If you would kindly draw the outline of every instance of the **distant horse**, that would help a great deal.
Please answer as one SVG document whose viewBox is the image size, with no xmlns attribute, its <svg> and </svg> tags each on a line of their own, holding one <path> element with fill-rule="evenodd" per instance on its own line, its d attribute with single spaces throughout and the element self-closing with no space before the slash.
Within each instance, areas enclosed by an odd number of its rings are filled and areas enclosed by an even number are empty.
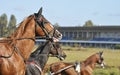
<svg viewBox="0 0 120 75">
<path fill-rule="evenodd" d="M 104 67 L 103 58 L 102 54 L 103 56 L 103 52 L 98 52 L 100 53 L 96 53 L 87 58 L 86 60 L 80 63 L 81 62 L 70 63 L 60 62 L 52 63 L 50 66 L 50 74 L 53 75 L 92 75 L 92 73 L 96 65 L 96 63 L 102 65 L 100 66 Z"/>
<path fill-rule="evenodd" d="M 31 54 L 27 64 L 25 65 L 27 65 L 26 68 L 27 66 L 26 71 L 26 75 L 42 75 L 42 71 L 44 67 L 48 60 L 49 56 L 49 54 L 53 54 L 52 55 L 57 57 L 61 60 L 65 59 L 66 55 L 63 51 L 58 43 L 54 43 L 50 41 L 47 41 L 43 46 L 39 46 L 36 50 L 36 51 Z"/>
<path fill-rule="evenodd" d="M 35 39 L 36 35 L 41 37 L 48 38 L 49 38 L 54 41 L 61 39 L 62 35 L 59 31 L 54 28 L 49 21 L 46 20 L 42 14 L 42 8 L 41 8 L 38 13 L 36 13 L 32 15 L 31 15 L 21 22 L 19 26 L 15 32 L 13 34 L 6 38 L 2 38 L 0 41 L 0 75 L 25 75 L 25 65 L 26 67 L 25 63 L 26 61 L 29 57 L 32 51 L 32 47 L 33 48 L 35 43 Z"/>
</svg>

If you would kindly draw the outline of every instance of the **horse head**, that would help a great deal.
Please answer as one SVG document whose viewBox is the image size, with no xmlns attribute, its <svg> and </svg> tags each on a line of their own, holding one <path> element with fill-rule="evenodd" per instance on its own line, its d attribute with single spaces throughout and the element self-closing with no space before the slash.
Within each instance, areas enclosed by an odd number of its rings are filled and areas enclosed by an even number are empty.
<svg viewBox="0 0 120 75">
<path fill-rule="evenodd" d="M 97 58 L 98 56 L 97 61 L 97 63 L 100 64 L 100 65 L 103 69 L 105 65 L 104 63 L 103 52 L 104 51 L 97 53 Z"/>
<path fill-rule="evenodd" d="M 41 36 L 45 36 L 49 39 L 51 39 L 55 42 L 60 40 L 62 37 L 62 35 L 59 31 L 55 29 L 51 23 L 42 15 L 42 8 L 39 9 L 41 10 L 37 11 L 39 12 L 34 14 L 35 16 L 35 22 L 36 20 L 38 27 L 37 25 L 36 30 L 37 34 L 41 35 Z M 43 31 L 42 35 L 41 33 L 41 31 Z"/>
<path fill-rule="evenodd" d="M 57 42 L 51 44 L 54 45 L 51 47 L 53 47 L 50 52 L 51 55 L 54 56 L 55 56 L 61 60 L 64 60 L 66 58 L 66 54 L 65 53 L 62 49 L 59 43 Z"/>
</svg>

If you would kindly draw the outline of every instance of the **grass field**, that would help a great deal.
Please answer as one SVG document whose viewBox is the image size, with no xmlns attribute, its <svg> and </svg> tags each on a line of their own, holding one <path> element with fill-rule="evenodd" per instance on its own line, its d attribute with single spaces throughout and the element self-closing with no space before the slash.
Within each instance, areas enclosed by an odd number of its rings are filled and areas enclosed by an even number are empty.
<svg viewBox="0 0 120 75">
<path fill-rule="evenodd" d="M 120 49 L 118 50 L 107 49 L 97 48 L 84 48 L 76 47 L 72 47 L 68 46 L 70 47 L 62 46 L 62 48 L 66 54 L 67 56 L 65 60 L 62 62 L 69 62 L 82 61 L 86 59 L 88 57 L 97 52 L 102 51 L 103 51 L 103 55 L 105 64 L 109 67 L 105 67 L 104 69 L 100 68 L 96 68 L 93 72 L 93 75 L 120 75 Z M 61 61 L 55 57 L 50 57 L 47 63 L 48 64 L 50 64 L 54 62 Z"/>
<path fill-rule="evenodd" d="M 85 48 L 71 47 L 62 47 L 62 48 L 66 54 L 67 56 L 65 60 L 64 61 L 64 62 L 68 62 L 83 61 L 84 60 L 88 57 L 97 52 L 101 51 L 105 52 L 103 53 L 104 57 L 103 55 L 105 63 L 107 66 L 118 67 L 119 66 L 120 68 L 120 50 L 112 50 L 108 49 L 94 48 Z M 48 61 L 48 64 L 58 61 L 60 61 L 55 57 L 50 57 Z"/>
</svg>

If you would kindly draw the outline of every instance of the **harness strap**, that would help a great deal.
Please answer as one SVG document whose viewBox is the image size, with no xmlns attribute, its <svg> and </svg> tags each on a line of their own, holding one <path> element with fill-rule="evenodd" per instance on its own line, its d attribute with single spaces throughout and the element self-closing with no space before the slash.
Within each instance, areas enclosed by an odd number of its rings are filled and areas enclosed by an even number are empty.
<svg viewBox="0 0 120 75">
<path fill-rule="evenodd" d="M 50 75 L 54 75 L 59 73 L 63 71 L 72 67 L 74 67 L 74 65 L 69 65 L 71 66 L 68 66 L 59 70 L 56 72 L 51 72 L 50 70 Z"/>
<path fill-rule="evenodd" d="M 35 38 L 17 38 L 19 39 L 15 39 L 18 40 L 29 39 L 35 41 Z"/>
<path fill-rule="evenodd" d="M 80 67 L 81 69 L 80 64 L 81 63 L 77 62 L 73 65 L 72 65 L 65 67 L 61 69 L 56 72 L 50 72 L 52 71 L 48 72 L 51 74 L 49 75 L 54 75 L 59 73 L 63 71 L 72 67 L 75 67 L 75 69 L 78 73 L 78 75 L 80 75 Z"/>
<path fill-rule="evenodd" d="M 10 58 L 13 54 L 15 50 L 16 49 L 14 49 L 11 54 L 6 56 L 0 55 L 0 58 Z"/>
<path fill-rule="evenodd" d="M 38 68 L 38 69 L 42 75 L 42 69 L 36 64 L 33 65 L 37 68 Z"/>
<path fill-rule="evenodd" d="M 25 62 L 28 64 L 30 64 L 34 66 L 38 69 L 41 74 L 42 74 L 42 70 L 40 66 L 38 65 L 33 61 L 29 62 Z"/>
<path fill-rule="evenodd" d="M 20 55 L 25 63 L 26 63 L 26 61 L 23 56 L 20 50 L 14 45 L 14 48 L 16 52 Z"/>
</svg>

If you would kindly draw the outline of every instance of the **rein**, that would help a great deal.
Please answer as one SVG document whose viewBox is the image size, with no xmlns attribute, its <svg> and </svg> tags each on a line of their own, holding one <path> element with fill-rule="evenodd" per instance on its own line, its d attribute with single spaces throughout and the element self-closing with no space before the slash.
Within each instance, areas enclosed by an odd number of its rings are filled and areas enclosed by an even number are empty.
<svg viewBox="0 0 120 75">
<path fill-rule="evenodd" d="M 0 55 L 0 58 L 10 58 L 14 53 L 14 51 L 18 52 L 18 53 L 22 58 L 24 61 L 25 63 L 25 60 L 22 54 L 18 48 L 13 44 L 14 48 L 11 54 L 7 56 L 4 56 Z M 12 39 L 7 40 L 9 39 L 7 39 L 3 40 L 5 39 L 1 40 L 0 39 L 0 43 L 4 43 L 10 41 L 12 41 Z M 35 41 L 35 39 L 33 38 L 19 38 L 14 40 L 20 40 L 29 39 Z"/>
<path fill-rule="evenodd" d="M 50 75 L 54 75 L 59 73 L 65 70 L 75 66 L 76 65 L 72 65 L 68 66 L 59 70 L 56 72 L 51 72 L 50 70 Z"/>
<path fill-rule="evenodd" d="M 7 41 L 12 41 L 14 39 L 2 39 L 4 40 L 0 40 L 0 43 L 9 42 Z M 33 38 L 18 38 L 14 40 L 20 40 L 29 39 L 35 41 L 35 39 Z"/>
<path fill-rule="evenodd" d="M 12 41 L 12 39 L 2 39 L 4 40 L 0 40 L 0 43 L 4 43 L 10 41 Z M 20 40 L 29 39 L 35 41 L 35 38 L 18 38 L 14 40 Z M 45 39 L 49 40 L 51 38 L 45 37 L 36 37 L 36 39 Z"/>
<path fill-rule="evenodd" d="M 60 57 L 60 54 L 55 45 L 55 44 L 52 43 L 53 46 L 57 52 L 58 55 L 53 55 L 59 57 Z"/>
<path fill-rule="evenodd" d="M 24 62 L 26 62 L 22 54 L 18 48 L 14 45 L 13 44 L 14 48 L 11 54 L 7 56 L 2 56 L 1 54 L 0 58 L 9 58 L 13 55 L 15 51 L 21 56 Z"/>
<path fill-rule="evenodd" d="M 6 56 L 4 56 L 0 55 L 0 58 L 10 58 L 13 54 L 15 50 L 15 47 L 14 49 L 10 55 Z"/>
<path fill-rule="evenodd" d="M 80 71 L 80 65 L 77 61 L 75 64 L 71 65 L 70 65 L 59 70 L 56 72 L 52 72 L 52 74 L 50 70 L 50 75 L 54 75 L 62 72 L 63 71 L 72 67 L 75 67 L 76 72 L 78 72 L 78 75 L 79 75 Z"/>
</svg>

